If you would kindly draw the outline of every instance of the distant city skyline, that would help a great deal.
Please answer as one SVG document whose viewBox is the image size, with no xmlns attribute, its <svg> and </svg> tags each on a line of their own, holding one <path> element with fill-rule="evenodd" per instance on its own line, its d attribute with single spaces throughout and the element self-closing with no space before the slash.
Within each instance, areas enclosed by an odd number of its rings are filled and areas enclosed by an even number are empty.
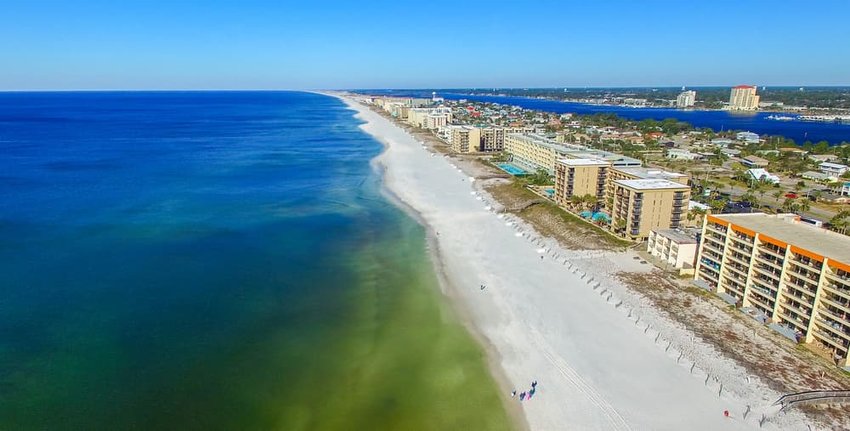
<svg viewBox="0 0 850 431">
<path fill-rule="evenodd" d="M 739 2 L 725 1 L 696 4 L 675 1 L 567 3 L 548 1 L 529 3 L 503 1 L 429 2 L 426 9 L 402 2 L 354 5 L 339 1 L 315 1 L 308 4 L 280 4 L 261 2 L 150 2 L 76 2 L 38 1 L 4 4 L 0 48 L 4 64 L 0 71 L 0 90 L 168 90 L 172 89 L 465 88 L 699 87 L 747 84 L 770 87 L 850 86 L 850 29 L 844 21 L 850 13 L 849 2 Z"/>
</svg>

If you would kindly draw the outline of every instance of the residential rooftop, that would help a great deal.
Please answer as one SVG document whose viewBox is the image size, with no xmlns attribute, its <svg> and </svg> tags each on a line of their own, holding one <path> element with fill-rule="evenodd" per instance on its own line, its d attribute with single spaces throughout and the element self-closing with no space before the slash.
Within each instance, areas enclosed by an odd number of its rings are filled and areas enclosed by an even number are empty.
<svg viewBox="0 0 850 431">
<path fill-rule="evenodd" d="M 744 214 L 721 214 L 711 216 L 755 232 L 764 234 L 768 236 L 833 260 L 846 264 L 850 264 L 850 237 L 798 221 L 799 217 L 794 214 L 786 214 L 770 215 L 762 213 L 746 213 Z"/>
<path fill-rule="evenodd" d="M 689 187 L 685 185 L 665 179 L 652 178 L 650 179 L 615 180 L 613 183 L 637 190 L 652 190 L 675 189 L 689 189 Z"/>
</svg>

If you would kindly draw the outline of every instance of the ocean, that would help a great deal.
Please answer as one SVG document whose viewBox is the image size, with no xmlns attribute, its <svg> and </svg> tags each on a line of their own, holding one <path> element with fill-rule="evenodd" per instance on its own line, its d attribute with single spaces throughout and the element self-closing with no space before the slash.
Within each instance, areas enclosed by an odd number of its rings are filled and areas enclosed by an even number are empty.
<svg viewBox="0 0 850 431">
<path fill-rule="evenodd" d="M 379 143 L 359 129 L 354 114 L 335 98 L 299 92 L 62 92 L 58 93 L 0 93 L 0 430 L 378 430 L 511 429 L 483 354 L 439 292 L 422 227 L 388 201 L 381 192 L 381 178 L 369 163 L 382 150 Z"/>
<path fill-rule="evenodd" d="M 834 145 L 844 142 L 850 143 L 850 124 L 796 121 L 779 121 L 768 119 L 770 115 L 783 114 L 774 112 L 735 113 L 728 111 L 683 110 L 668 108 L 636 108 L 632 107 L 599 105 L 551 100 L 508 96 L 469 95 L 437 91 L 439 95 L 450 100 L 466 99 L 473 101 L 496 103 L 556 113 L 572 113 L 586 115 L 601 113 L 615 114 L 623 118 L 638 121 L 646 119 L 662 120 L 672 118 L 689 123 L 697 128 L 707 127 L 716 131 L 729 130 L 751 131 L 756 133 L 789 138 L 801 145 L 807 141 L 815 143 L 824 140 Z M 370 91 L 370 93 L 404 96 L 431 97 L 431 91 L 387 91 Z"/>
</svg>

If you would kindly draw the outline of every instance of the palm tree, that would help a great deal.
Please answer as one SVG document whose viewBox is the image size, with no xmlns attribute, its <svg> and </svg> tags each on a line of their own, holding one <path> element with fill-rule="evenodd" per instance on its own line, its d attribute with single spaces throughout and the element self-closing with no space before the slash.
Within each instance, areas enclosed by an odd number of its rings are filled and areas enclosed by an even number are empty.
<svg viewBox="0 0 850 431">
<path fill-rule="evenodd" d="M 590 194 L 585 194 L 581 199 L 582 202 L 587 210 L 591 210 L 595 209 L 598 199 L 594 196 Z"/>
<path fill-rule="evenodd" d="M 831 229 L 842 234 L 846 234 L 848 227 L 850 227 L 850 211 L 846 210 L 842 210 L 835 215 L 829 222 Z"/>
<path fill-rule="evenodd" d="M 686 217 L 688 221 L 696 221 L 696 225 L 701 225 L 703 218 L 706 214 L 706 210 L 699 208 L 692 208 L 687 213 Z"/>
<path fill-rule="evenodd" d="M 778 203 L 783 194 L 783 191 L 781 190 L 776 190 L 772 195 L 775 199 L 777 203 Z"/>
</svg>

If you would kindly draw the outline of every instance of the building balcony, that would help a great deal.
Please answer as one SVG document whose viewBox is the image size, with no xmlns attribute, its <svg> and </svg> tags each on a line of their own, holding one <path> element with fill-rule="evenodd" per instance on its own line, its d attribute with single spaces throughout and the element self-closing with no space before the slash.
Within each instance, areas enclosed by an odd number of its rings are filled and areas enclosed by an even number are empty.
<svg viewBox="0 0 850 431">
<path fill-rule="evenodd" d="M 784 250 L 779 251 L 775 248 L 766 246 L 763 243 L 760 247 L 759 245 L 759 251 L 761 251 L 773 256 L 778 259 L 784 261 L 785 257 L 785 255 Z"/>
<path fill-rule="evenodd" d="M 829 282 L 824 284 L 825 291 L 829 292 L 835 295 L 837 295 L 845 299 L 850 300 L 850 287 Z"/>
<path fill-rule="evenodd" d="M 755 291 L 751 289 L 749 294 L 748 300 L 754 303 L 759 305 L 763 310 L 771 310 L 771 312 L 767 313 L 768 315 L 772 314 L 773 305 L 773 301 L 769 300 L 759 291 Z"/>
<path fill-rule="evenodd" d="M 812 314 L 811 310 L 783 299 L 779 299 L 779 305 L 788 309 L 795 313 L 799 316 L 804 316 L 808 317 Z"/>
<path fill-rule="evenodd" d="M 827 307 L 821 306 L 818 310 L 819 315 L 836 322 L 842 323 L 846 325 L 850 325 L 850 320 L 848 320 L 849 315 L 845 312 L 841 311 L 832 310 Z"/>
<path fill-rule="evenodd" d="M 823 263 L 818 261 L 811 260 L 807 260 L 800 259 L 795 257 L 791 259 L 791 262 L 808 270 L 820 273 L 823 267 Z"/>
<path fill-rule="evenodd" d="M 793 315 L 794 312 L 786 309 L 783 304 L 780 304 L 778 308 L 777 313 L 783 323 L 787 323 L 793 326 L 797 329 L 802 333 L 806 332 L 808 325 L 808 321 L 798 316 Z"/>
<path fill-rule="evenodd" d="M 750 267 L 750 262 L 749 262 L 747 257 L 741 254 L 733 252 L 727 254 L 728 258 L 733 261 L 737 263 L 746 267 Z"/>
<path fill-rule="evenodd" d="M 769 296 L 774 300 L 776 299 L 778 290 L 778 285 L 775 285 L 770 282 L 754 276 L 750 279 L 752 283 L 761 289 L 765 290 L 769 292 Z"/>
<path fill-rule="evenodd" d="M 830 305 L 846 313 L 850 313 L 850 302 L 844 301 L 834 296 L 827 294 L 820 297 L 821 301 L 825 304 Z"/>
<path fill-rule="evenodd" d="M 767 264 L 781 271 L 783 264 L 782 260 L 777 260 L 774 256 L 763 253 L 759 253 L 755 256 L 757 262 Z"/>
<path fill-rule="evenodd" d="M 780 276 L 765 268 L 759 265 L 753 265 L 752 268 L 759 275 L 771 280 L 771 284 L 779 285 L 781 280 L 780 281 Z"/>
<path fill-rule="evenodd" d="M 850 341 L 850 328 L 848 328 L 839 321 L 834 321 L 819 314 L 815 320 L 816 325 L 826 330 L 831 334 L 833 334 L 845 341 Z"/>
<path fill-rule="evenodd" d="M 850 342 L 837 334 L 833 333 L 835 330 L 830 331 L 822 328 L 828 328 L 829 326 L 820 321 L 816 321 L 816 325 L 812 332 L 816 339 L 832 346 L 844 352 L 845 353 Z"/>
</svg>

